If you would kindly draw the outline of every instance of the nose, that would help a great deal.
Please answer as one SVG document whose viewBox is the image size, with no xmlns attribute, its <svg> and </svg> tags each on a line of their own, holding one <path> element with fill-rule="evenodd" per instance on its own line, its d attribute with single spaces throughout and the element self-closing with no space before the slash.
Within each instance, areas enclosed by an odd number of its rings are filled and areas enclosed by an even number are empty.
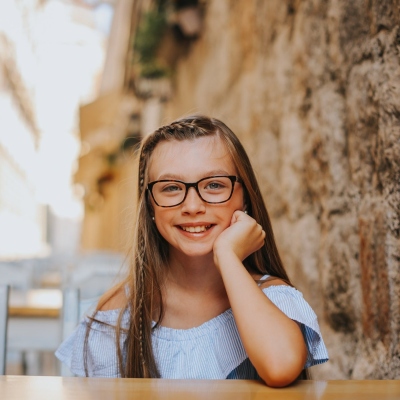
<svg viewBox="0 0 400 400">
<path fill-rule="evenodd" d="M 192 214 L 204 213 L 205 211 L 205 203 L 199 196 L 195 188 L 191 186 L 188 190 L 187 195 L 185 200 L 182 204 L 182 211 L 183 213 Z"/>
</svg>

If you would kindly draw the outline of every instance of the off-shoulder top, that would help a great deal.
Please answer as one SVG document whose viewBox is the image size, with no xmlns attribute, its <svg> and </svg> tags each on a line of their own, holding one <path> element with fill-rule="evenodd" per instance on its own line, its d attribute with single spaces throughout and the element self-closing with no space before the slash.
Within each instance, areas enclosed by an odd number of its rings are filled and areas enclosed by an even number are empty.
<svg viewBox="0 0 400 400">
<path fill-rule="evenodd" d="M 152 345 L 159 372 L 162 378 L 191 379 L 259 379 L 257 372 L 251 363 L 242 344 L 232 311 L 228 310 L 197 327 L 186 329 L 176 329 L 160 326 L 152 331 Z M 292 287 L 284 285 L 277 285 L 262 289 L 265 295 L 283 312 L 290 318 L 299 323 L 308 351 L 305 368 L 328 361 L 327 350 L 322 338 L 316 315 L 299 291 Z M 97 311 L 96 319 L 101 322 L 93 322 L 89 333 L 87 357 L 88 375 L 95 377 L 120 377 L 115 340 L 115 328 L 120 310 Z M 84 317 L 73 333 L 59 347 L 56 352 L 56 357 L 70 368 L 71 372 L 79 376 L 85 376 L 84 365 L 84 344 L 87 325 L 89 321 L 88 317 Z M 126 328 L 129 323 L 129 311 L 125 310 L 122 320 L 122 326 Z M 121 334 L 120 340 L 121 348 L 124 349 L 125 334 Z"/>
</svg>

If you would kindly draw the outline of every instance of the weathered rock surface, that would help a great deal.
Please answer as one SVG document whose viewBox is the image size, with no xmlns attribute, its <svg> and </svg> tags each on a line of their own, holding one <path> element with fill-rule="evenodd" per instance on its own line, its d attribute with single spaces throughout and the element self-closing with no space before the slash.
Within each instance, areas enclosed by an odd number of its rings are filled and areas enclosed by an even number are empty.
<svg viewBox="0 0 400 400">
<path fill-rule="evenodd" d="M 166 120 L 196 111 L 221 118 L 238 134 L 252 158 L 272 219 L 278 245 L 290 276 L 317 312 L 331 359 L 330 363 L 312 369 L 314 378 L 400 378 L 400 43 L 400 0 L 341 0 L 337 1 L 315 0 L 211 0 L 207 2 L 203 35 L 193 46 L 188 56 L 179 63 L 175 83 L 175 96 L 167 106 Z"/>
</svg>

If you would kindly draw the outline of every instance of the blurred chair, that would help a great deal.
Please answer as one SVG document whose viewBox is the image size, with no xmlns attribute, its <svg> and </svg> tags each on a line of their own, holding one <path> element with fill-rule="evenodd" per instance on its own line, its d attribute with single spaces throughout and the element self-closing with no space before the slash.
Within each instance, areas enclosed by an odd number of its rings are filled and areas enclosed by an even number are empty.
<svg viewBox="0 0 400 400">
<path fill-rule="evenodd" d="M 46 257 L 37 257 L 20 260 L 17 262 L 32 271 L 32 287 L 37 288 L 58 288 L 62 286 L 62 284 L 68 280 L 68 273 L 77 263 L 78 257 L 74 254 L 56 254 Z"/>
<path fill-rule="evenodd" d="M 45 366 L 44 360 L 52 360 L 49 355 L 54 353 L 60 342 L 61 334 L 61 320 L 62 302 L 61 291 L 56 289 L 32 289 L 26 292 L 15 290 L 10 290 L 9 303 L 8 328 L 7 353 L 7 363 L 11 370 L 15 370 L 17 374 L 21 373 L 25 375 L 46 375 L 50 368 L 52 368 L 51 374 L 56 373 L 57 363 L 49 361 Z"/>
<path fill-rule="evenodd" d="M 31 266 L 25 265 L 17 261 L 10 262 L 6 262 L 2 261 L 4 262 L 0 262 L 0 285 L 9 285 L 13 289 L 22 290 L 26 290 L 32 287 L 32 270 Z"/>
<path fill-rule="evenodd" d="M 20 262 L 18 263 L 32 271 L 32 288 L 56 287 L 60 287 L 62 278 L 62 269 L 56 261 L 54 257 L 37 257 L 33 258 L 29 258 L 18 261 Z"/>
<path fill-rule="evenodd" d="M 58 367 L 57 362 L 52 363 L 50 356 L 59 345 L 62 334 L 61 314 L 62 310 L 61 306 L 48 308 L 58 308 L 60 312 L 60 318 L 54 313 L 37 310 L 47 307 L 40 305 L 36 306 L 31 304 L 33 289 L 46 288 L 51 288 L 55 291 L 62 286 L 63 279 L 67 274 L 69 268 L 76 263 L 74 256 L 56 256 L 46 257 L 36 257 L 17 260 L 0 262 L 0 284 L 8 284 L 10 288 L 10 295 L 11 309 L 19 308 L 18 312 L 8 316 L 8 328 L 7 359 L 11 370 L 22 371 L 23 374 L 36 375 L 42 375 L 50 370 L 50 374 L 57 373 Z M 52 304 L 53 299 L 49 299 L 48 304 Z"/>
<path fill-rule="evenodd" d="M 81 255 L 76 258 L 75 267 L 68 272 L 68 276 L 64 283 L 63 296 L 62 327 L 62 340 L 64 340 L 71 334 L 85 314 L 90 315 L 99 301 L 100 297 L 116 283 L 121 277 L 120 273 L 123 266 L 123 256 L 119 253 L 103 252 L 99 251 Z M 73 376 L 66 365 L 61 365 L 60 372 L 62 376 Z"/>
<path fill-rule="evenodd" d="M 5 374 L 6 365 L 7 331 L 8 313 L 9 285 L 1 285 L 0 288 L 0 376 Z"/>
<path fill-rule="evenodd" d="M 116 283 L 120 277 L 120 273 L 123 266 L 123 259 L 122 255 L 118 253 L 102 252 L 92 252 L 94 253 L 84 254 L 77 259 L 75 268 L 69 273 L 69 277 L 66 283 L 66 287 L 79 288 L 81 297 L 85 299 L 95 298 L 102 295 Z"/>
<path fill-rule="evenodd" d="M 62 341 L 64 341 L 74 330 L 84 315 L 91 315 L 95 308 L 98 302 L 100 297 L 84 299 L 80 298 L 80 288 L 66 288 L 63 292 L 62 328 Z M 60 370 L 61 376 L 74 376 L 71 372 L 68 367 L 63 364 L 61 364 Z"/>
</svg>

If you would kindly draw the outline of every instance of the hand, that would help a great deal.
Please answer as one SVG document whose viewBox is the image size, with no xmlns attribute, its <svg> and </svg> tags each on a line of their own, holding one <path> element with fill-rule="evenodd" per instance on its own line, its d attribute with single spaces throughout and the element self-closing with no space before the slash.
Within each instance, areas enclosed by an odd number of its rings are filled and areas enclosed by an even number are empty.
<svg viewBox="0 0 400 400">
<path fill-rule="evenodd" d="M 233 253 L 242 261 L 263 246 L 265 237 L 265 233 L 261 226 L 251 217 L 241 211 L 238 210 L 233 213 L 230 226 L 221 233 L 215 241 L 213 246 L 214 256 L 214 260 L 217 266 L 221 258 L 229 252 Z"/>
</svg>

